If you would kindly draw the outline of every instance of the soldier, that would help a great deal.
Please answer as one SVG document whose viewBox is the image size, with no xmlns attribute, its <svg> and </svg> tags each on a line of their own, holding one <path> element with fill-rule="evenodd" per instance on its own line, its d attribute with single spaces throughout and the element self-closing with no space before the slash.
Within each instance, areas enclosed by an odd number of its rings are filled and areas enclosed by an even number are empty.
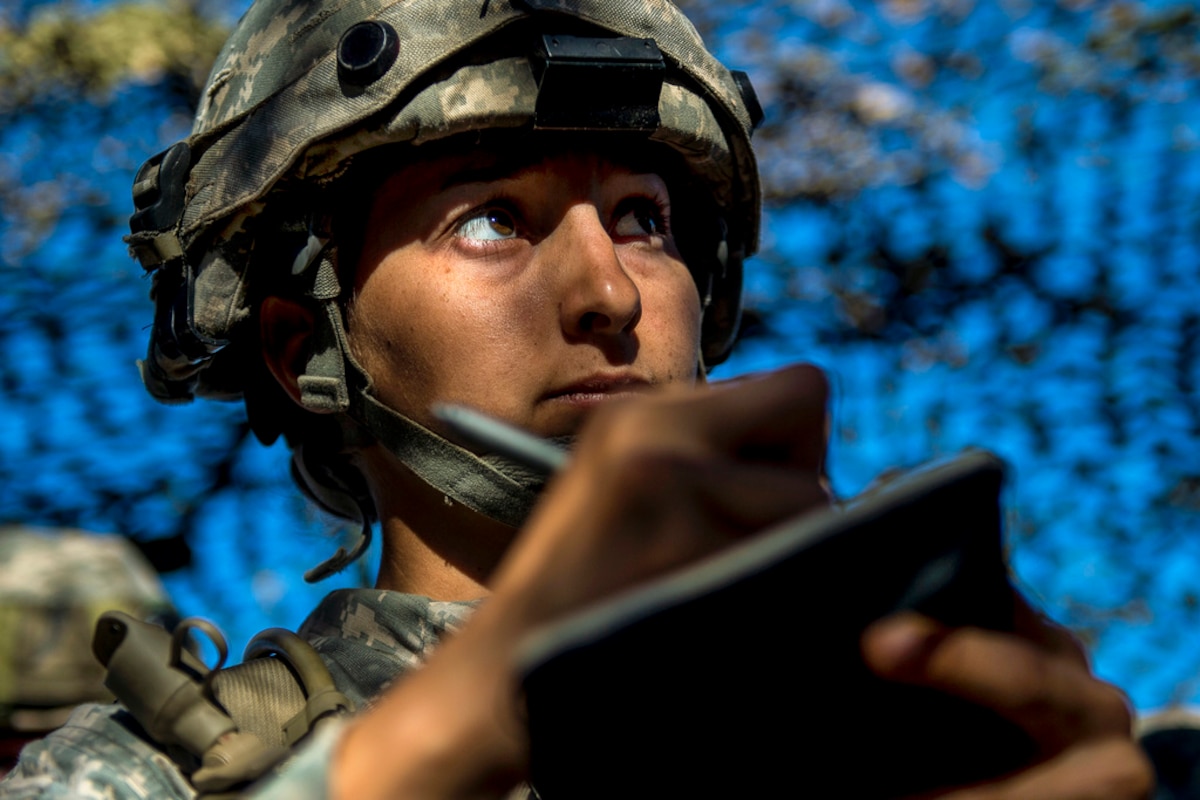
<svg viewBox="0 0 1200 800">
<path fill-rule="evenodd" d="M 818 371 L 801 366 L 729 387 L 704 389 L 706 369 L 726 357 L 738 326 L 742 261 L 757 245 L 760 197 L 750 133 L 761 115 L 747 80 L 716 62 L 668 0 L 350 0 L 260 0 L 243 19 L 213 68 L 191 136 L 144 166 L 136 182 L 131 250 L 154 275 L 155 325 L 142 379 L 158 399 L 243 398 L 259 439 L 287 438 L 299 487 L 326 509 L 381 532 L 384 552 L 376 589 L 338 592 L 326 599 L 299 631 L 324 658 L 340 693 L 371 710 L 322 731 L 258 790 L 266 797 L 500 797 L 527 777 L 527 745 L 514 677 L 515 648 L 529 631 L 587 603 L 709 554 L 767 525 L 827 502 L 822 480 L 826 386 Z M 863 641 L 868 662 L 882 675 L 968 698 L 1024 726 L 1040 747 L 1027 770 L 962 797 L 1141 797 L 1147 792 L 1146 767 L 1129 740 L 1129 717 L 1120 693 L 1091 677 L 1073 641 L 1031 617 L 1020 636 L 943 628 L 922 617 L 881 622 Z M 118 707 L 89 707 L 44 743 L 30 747 L 6 788 L 11 796 L 190 797 L 188 778 Z M 430 406 L 462 402 L 546 437 L 580 436 L 570 466 L 543 494 L 539 477 L 500 457 L 473 454 L 446 441 Z M 390 686 L 447 632 L 462 625 L 421 669 Z M 316 571 L 340 568 L 363 549 L 355 546 Z"/>
</svg>

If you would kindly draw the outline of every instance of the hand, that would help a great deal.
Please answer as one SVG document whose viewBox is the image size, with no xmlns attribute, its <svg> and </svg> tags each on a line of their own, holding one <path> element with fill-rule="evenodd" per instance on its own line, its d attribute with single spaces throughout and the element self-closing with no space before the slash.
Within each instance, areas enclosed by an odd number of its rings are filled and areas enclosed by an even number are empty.
<svg viewBox="0 0 1200 800">
<path fill-rule="evenodd" d="M 895 681 L 934 688 L 985 706 L 1024 729 L 1039 748 L 1038 758 L 1018 772 L 990 782 L 926 795 L 951 800 L 1118 800 L 1150 797 L 1153 787 L 1153 770 L 1132 739 L 1130 711 L 1123 693 L 1091 675 L 1082 648 L 1068 632 L 1040 617 L 1018 597 L 1016 635 L 971 628 L 950 629 L 928 618 L 906 612 L 878 622 L 864 633 L 862 647 L 866 662 L 877 674 Z"/>
<path fill-rule="evenodd" d="M 509 593 L 529 595 L 538 608 L 525 610 L 547 619 L 714 552 L 739 539 L 810 508 L 829 503 L 823 468 L 826 439 L 827 384 L 819 369 L 801 366 L 702 390 L 667 393 L 600 408 L 584 428 L 569 470 L 552 484 L 496 577 L 494 604 Z"/>
<path fill-rule="evenodd" d="M 339 744 L 332 776 L 334 797 L 497 797 L 525 774 L 527 745 L 514 672 L 514 649 L 532 629 L 595 600 L 711 554 L 774 523 L 828 501 L 823 472 L 826 432 L 827 383 L 815 367 L 795 367 L 730 385 L 644 397 L 599 408 L 584 427 L 570 467 L 552 483 L 493 577 L 493 594 L 465 628 L 437 651 L 425 668 L 408 677 L 351 726 Z"/>
</svg>

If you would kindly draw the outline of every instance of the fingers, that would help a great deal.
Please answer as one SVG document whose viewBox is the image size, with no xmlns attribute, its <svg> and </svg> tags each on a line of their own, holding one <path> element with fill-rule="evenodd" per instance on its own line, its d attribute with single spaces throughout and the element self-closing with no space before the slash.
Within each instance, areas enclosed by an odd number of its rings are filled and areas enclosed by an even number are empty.
<svg viewBox="0 0 1200 800">
<path fill-rule="evenodd" d="M 586 424 L 568 469 L 554 479 L 498 573 L 493 586 L 538 596 L 536 614 L 555 614 L 706 556 L 743 537 L 828 500 L 822 477 L 827 387 L 823 374 L 812 366 L 788 368 L 735 386 L 702 391 L 667 393 L 601 406 Z"/>
<path fill-rule="evenodd" d="M 822 468 L 826 443 L 826 409 L 829 385 L 820 370 L 810 365 L 799 365 L 701 392 L 667 394 L 601 409 L 585 428 L 579 452 L 599 442 L 608 458 L 637 458 L 639 454 L 668 451 L 699 456 L 721 455 L 743 462 L 790 464 L 818 474 Z"/>
<path fill-rule="evenodd" d="M 1041 619 L 1022 602 L 1017 625 L 1025 637 L 970 628 L 951 629 L 918 614 L 904 613 L 875 623 L 864 634 L 861 647 L 867 665 L 884 678 L 934 688 L 986 707 L 1022 728 L 1040 748 L 1040 760 L 1005 779 L 929 796 L 949 800 L 1145 800 L 1153 790 L 1153 770 L 1130 736 L 1131 718 L 1124 694 L 1090 675 L 1078 647 L 1064 630 Z"/>
<path fill-rule="evenodd" d="M 1034 609 L 1020 593 L 1014 590 L 1014 630 L 1019 636 L 1037 644 L 1046 651 L 1056 653 L 1073 660 L 1086 669 L 1090 667 L 1087 654 L 1081 642 L 1065 628 Z"/>
<path fill-rule="evenodd" d="M 814 508 L 829 506 L 831 500 L 827 486 L 808 470 L 779 468 L 774 466 L 720 463 L 708 465 L 695 477 L 694 490 L 700 510 L 718 525 L 740 533 L 751 533 Z"/>
<path fill-rule="evenodd" d="M 777 372 L 743 381 L 737 387 L 721 388 L 709 394 L 699 419 L 713 433 L 716 446 L 733 449 L 742 460 L 798 464 L 817 470 L 823 467 L 828 435 L 827 427 L 829 387 L 825 375 L 812 365 L 797 365 Z"/>
<path fill-rule="evenodd" d="M 1112 736 L 1128 737 L 1132 720 L 1123 694 L 1111 686 L 1093 678 L 1073 656 L 1049 651 L 1016 636 L 971 628 L 948 629 L 927 618 L 912 614 L 903 614 L 875 623 L 863 636 L 863 653 L 868 666 L 887 679 L 934 688 L 990 709 L 1022 728 L 1033 738 L 1044 756 L 1054 756 L 1080 740 Z"/>
<path fill-rule="evenodd" d="M 942 800 L 1144 800 L 1152 796 L 1154 784 L 1153 770 L 1143 752 L 1128 739 L 1105 738 L 1071 749 L 1058 758 L 1050 760 L 1001 782 L 958 790 L 935 796 Z"/>
<path fill-rule="evenodd" d="M 585 432 L 577 456 L 578 466 L 596 471 L 587 481 L 587 487 L 641 506 L 632 515 L 645 520 L 662 518 L 664 513 L 678 515 L 694 531 L 708 530 L 727 537 L 744 535 L 818 505 L 827 505 L 830 497 L 822 472 L 825 443 L 825 410 L 828 386 L 822 373 L 812 366 L 798 366 L 710 391 L 654 398 L 606 409 Z"/>
<path fill-rule="evenodd" d="M 717 459 L 695 458 L 670 454 L 648 454 L 622 464 L 610 491 L 639 506 L 628 510 L 643 521 L 661 520 L 665 517 L 683 516 L 682 523 L 692 537 L 707 529 L 722 534 L 725 541 L 759 531 L 770 525 L 816 507 L 826 507 L 830 501 L 828 491 L 811 470 Z"/>
</svg>

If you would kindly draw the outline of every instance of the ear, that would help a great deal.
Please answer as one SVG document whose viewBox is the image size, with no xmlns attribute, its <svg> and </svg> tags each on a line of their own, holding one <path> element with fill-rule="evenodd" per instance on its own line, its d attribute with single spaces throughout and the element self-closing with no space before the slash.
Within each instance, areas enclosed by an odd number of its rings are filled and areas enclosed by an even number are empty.
<svg viewBox="0 0 1200 800">
<path fill-rule="evenodd" d="M 269 296 L 263 300 L 259 310 L 260 338 L 264 361 L 275 379 L 293 401 L 300 405 L 299 377 L 304 374 L 311 351 L 314 326 L 313 310 L 301 302 L 276 296 Z"/>
</svg>

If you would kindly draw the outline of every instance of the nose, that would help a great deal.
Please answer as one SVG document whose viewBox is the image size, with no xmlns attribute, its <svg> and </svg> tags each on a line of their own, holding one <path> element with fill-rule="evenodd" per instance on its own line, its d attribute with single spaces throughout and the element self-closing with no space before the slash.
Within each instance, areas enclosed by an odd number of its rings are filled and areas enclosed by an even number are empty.
<svg viewBox="0 0 1200 800">
<path fill-rule="evenodd" d="M 569 209 L 546 244 L 551 245 L 552 267 L 561 278 L 560 313 L 562 329 L 569 339 L 581 339 L 615 337 L 632 332 L 642 315 L 641 296 L 637 285 L 622 263 L 620 252 L 603 223 L 595 206 L 589 203 L 579 203 Z"/>
</svg>

